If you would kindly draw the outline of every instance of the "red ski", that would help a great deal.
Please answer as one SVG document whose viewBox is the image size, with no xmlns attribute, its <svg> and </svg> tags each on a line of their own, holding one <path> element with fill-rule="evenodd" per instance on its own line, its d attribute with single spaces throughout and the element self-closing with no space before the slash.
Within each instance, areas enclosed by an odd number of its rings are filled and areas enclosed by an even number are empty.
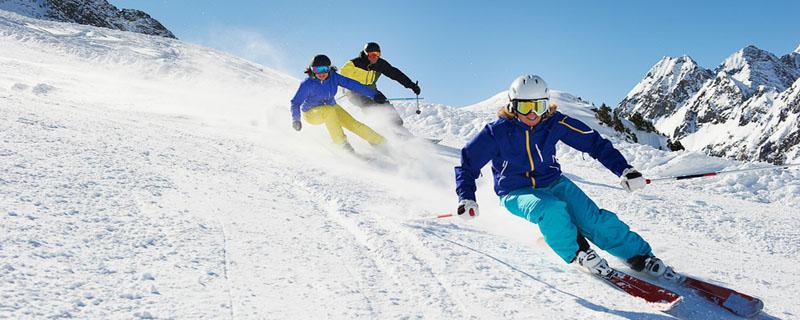
<svg viewBox="0 0 800 320">
<path fill-rule="evenodd" d="M 692 289 L 700 296 L 739 316 L 750 318 L 755 316 L 760 313 L 764 306 L 763 302 L 759 299 L 728 288 L 723 287 L 690 277 L 683 275 L 682 286 Z"/>
<path fill-rule="evenodd" d="M 650 283 L 625 273 L 612 268 L 612 273 L 604 277 L 599 277 L 618 289 L 631 295 L 642 299 L 653 304 L 659 309 L 665 311 L 669 310 L 682 301 L 682 297 L 678 294 L 668 289 L 658 285 Z"/>
</svg>

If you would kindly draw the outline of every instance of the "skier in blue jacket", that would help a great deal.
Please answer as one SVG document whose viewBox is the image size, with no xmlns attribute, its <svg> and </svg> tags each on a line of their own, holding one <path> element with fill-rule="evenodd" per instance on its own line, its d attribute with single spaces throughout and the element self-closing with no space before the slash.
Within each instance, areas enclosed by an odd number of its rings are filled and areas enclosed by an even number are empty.
<svg viewBox="0 0 800 320">
<path fill-rule="evenodd" d="M 556 158 L 556 144 L 560 141 L 595 158 L 616 175 L 622 178 L 621 185 L 629 192 L 643 188 L 646 184 L 644 179 L 605 138 L 580 121 L 556 111 L 555 104 L 549 103 L 549 91 L 543 79 L 533 74 L 516 78 L 509 89 L 510 104 L 498 110 L 499 119 L 485 126 L 461 151 L 461 165 L 455 167 L 456 191 L 460 200 L 457 212 L 459 217 L 470 219 L 478 217 L 478 206 L 475 200 L 476 183 L 482 168 L 491 160 L 494 179 L 494 189 L 504 207 L 512 213 L 538 225 L 547 244 L 567 263 L 576 263 L 590 272 L 602 276 L 608 275 L 611 271 L 606 261 L 591 249 L 587 239 L 600 248 L 626 261 L 633 269 L 655 277 L 675 277 L 673 270 L 653 255 L 650 245 L 612 212 L 599 208 L 583 191 L 564 175 Z"/>
<path fill-rule="evenodd" d="M 302 127 L 301 116 L 310 124 L 325 124 L 330 136 L 335 144 L 352 153 L 353 149 L 349 143 L 343 129 L 347 129 L 369 142 L 373 146 L 381 148 L 387 140 L 382 136 L 364 124 L 354 119 L 348 112 L 338 105 L 334 98 L 340 86 L 347 88 L 373 100 L 378 103 L 386 103 L 386 98 L 383 94 L 356 81 L 338 74 L 326 55 L 316 55 L 305 72 L 310 76 L 302 82 L 291 102 L 292 125 L 295 130 L 300 131 Z"/>
</svg>

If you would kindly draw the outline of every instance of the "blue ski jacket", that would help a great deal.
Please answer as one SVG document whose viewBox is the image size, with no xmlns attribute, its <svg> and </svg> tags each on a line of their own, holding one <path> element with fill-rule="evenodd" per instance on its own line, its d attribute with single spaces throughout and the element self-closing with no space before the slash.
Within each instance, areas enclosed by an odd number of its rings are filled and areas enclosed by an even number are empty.
<svg viewBox="0 0 800 320">
<path fill-rule="evenodd" d="M 626 168 L 631 167 L 618 150 L 606 139 L 582 122 L 555 111 L 551 116 L 542 119 L 540 123 L 533 127 L 528 126 L 515 118 L 509 119 L 503 117 L 487 125 L 461 149 L 461 165 L 455 167 L 456 191 L 460 200 L 475 200 L 476 185 L 475 180 L 479 177 L 481 168 L 491 161 L 494 180 L 494 189 L 496 194 L 501 197 L 514 190 L 526 187 L 541 188 L 547 187 L 562 175 L 562 170 L 556 158 L 556 143 L 561 141 L 578 150 L 587 153 L 593 158 L 598 160 L 607 168 L 619 177 Z"/>
<path fill-rule="evenodd" d="M 356 81 L 338 74 L 334 71 L 330 71 L 328 79 L 322 81 L 312 76 L 309 77 L 301 83 L 295 95 L 291 101 L 291 108 L 292 118 L 295 122 L 300 120 L 301 111 L 305 112 L 315 107 L 325 105 L 337 105 L 336 100 L 334 98 L 337 92 L 339 86 L 341 86 L 373 99 L 377 91 L 370 88 Z"/>
</svg>

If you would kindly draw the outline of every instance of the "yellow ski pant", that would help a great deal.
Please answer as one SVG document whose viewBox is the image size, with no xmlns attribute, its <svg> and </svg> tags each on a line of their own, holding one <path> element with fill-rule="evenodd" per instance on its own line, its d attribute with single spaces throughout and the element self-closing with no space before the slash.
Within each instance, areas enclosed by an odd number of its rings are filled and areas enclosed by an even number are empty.
<svg viewBox="0 0 800 320">
<path fill-rule="evenodd" d="M 343 144 L 347 142 L 347 138 L 344 133 L 343 128 L 349 130 L 373 145 L 377 145 L 385 142 L 385 138 L 364 124 L 356 120 L 345 110 L 338 105 L 326 105 L 318 106 L 302 113 L 302 115 L 306 122 L 313 125 L 324 124 L 325 125 L 334 144 L 339 145 Z"/>
</svg>

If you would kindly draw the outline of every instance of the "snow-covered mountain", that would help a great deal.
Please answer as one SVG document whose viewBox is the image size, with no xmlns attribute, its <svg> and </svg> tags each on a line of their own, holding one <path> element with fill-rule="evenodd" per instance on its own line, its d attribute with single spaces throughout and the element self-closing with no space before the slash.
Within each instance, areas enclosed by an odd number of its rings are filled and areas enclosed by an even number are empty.
<svg viewBox="0 0 800 320">
<path fill-rule="evenodd" d="M 653 122 L 658 130 L 681 142 L 688 150 L 703 151 L 712 155 L 745 160 L 756 160 L 782 163 L 796 160 L 800 145 L 787 145 L 787 138 L 800 134 L 800 128 L 795 121 L 797 117 L 792 99 L 795 84 L 800 75 L 798 51 L 779 58 L 773 54 L 753 46 L 748 46 L 731 55 L 712 74 L 699 66 L 686 56 L 676 59 L 667 57 L 661 60 L 629 94 L 618 106 L 625 115 L 638 112 Z"/>
<path fill-rule="evenodd" d="M 324 127 L 308 125 L 299 133 L 291 129 L 288 102 L 300 80 L 215 50 L 170 39 L 74 24 L 37 20 L 0 10 L 0 243 L 0 318 L 21 319 L 64 318 L 97 319 L 352 319 L 419 318 L 442 319 L 737 319 L 684 290 L 685 302 L 667 314 L 617 291 L 564 263 L 542 243 L 538 228 L 500 209 L 492 190 L 489 167 L 478 181 L 481 216 L 469 223 L 432 217 L 455 209 L 453 166 L 458 163 L 458 148 L 495 116 L 495 101 L 464 110 L 441 104 L 422 104 L 419 116 L 414 103 L 397 104 L 408 126 L 416 135 L 442 137 L 446 146 L 392 141 L 397 158 L 369 163 L 331 151 Z M 618 178 L 589 157 L 560 144 L 559 159 L 567 175 L 601 206 L 613 211 L 651 242 L 656 253 L 680 270 L 758 296 L 767 303 L 761 319 L 794 318 L 800 309 L 790 292 L 800 292 L 799 253 L 800 174 L 796 170 L 762 171 L 674 183 L 652 184 L 639 193 L 627 194 L 618 185 Z M 760 167 L 765 163 L 742 163 L 691 152 L 667 152 L 615 138 L 609 136 L 629 161 L 649 177 Z M 569 93 L 555 92 L 561 110 L 603 132 L 588 104 L 580 103 Z M 372 155 L 368 143 L 351 139 L 357 151 Z M 602 252 L 613 266 L 624 268 L 623 263 Z M 363 119 L 357 108 L 343 104 L 357 119 Z"/>
<path fill-rule="evenodd" d="M 800 70 L 800 46 L 798 46 L 798 48 L 793 52 L 785 55 L 781 57 L 781 61 L 787 65 L 795 69 Z"/>
<path fill-rule="evenodd" d="M 659 119 L 674 112 L 681 107 L 683 103 L 700 90 L 703 84 L 713 76 L 712 72 L 699 66 L 691 57 L 685 55 L 677 58 L 669 57 L 664 57 L 650 69 L 641 82 L 635 86 L 621 102 L 618 107 L 622 115 L 630 115 L 637 112 L 647 119 Z"/>
<path fill-rule="evenodd" d="M 143 11 L 131 9 L 119 9 L 113 5 L 109 4 L 107 0 L 0 0 L 0 10 L 15 12 L 33 18 L 75 23 L 113 29 L 172 38 L 176 38 L 173 33 L 156 20 Z"/>
</svg>

